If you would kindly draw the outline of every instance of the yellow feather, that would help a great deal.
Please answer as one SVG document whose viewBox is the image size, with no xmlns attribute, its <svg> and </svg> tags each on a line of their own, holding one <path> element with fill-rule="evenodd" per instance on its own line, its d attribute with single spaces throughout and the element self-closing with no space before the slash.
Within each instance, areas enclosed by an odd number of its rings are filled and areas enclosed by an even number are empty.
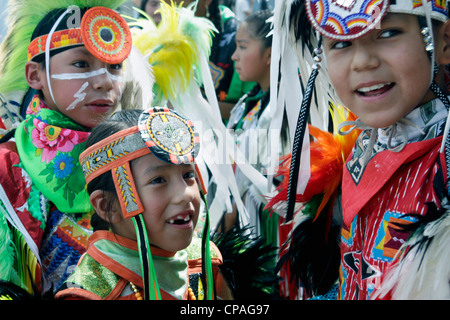
<svg viewBox="0 0 450 320">
<path fill-rule="evenodd" d="M 214 27 L 211 23 L 205 23 L 203 18 L 195 17 L 190 10 L 161 2 L 160 12 L 161 14 L 161 22 L 157 27 L 151 19 L 140 19 L 130 25 L 140 27 L 133 30 L 133 44 L 148 61 L 152 68 L 155 80 L 155 85 L 153 89 L 157 103 L 164 99 L 176 101 L 179 93 L 185 92 L 189 87 L 192 81 L 200 82 L 199 76 L 200 66 L 200 58 L 202 53 L 208 56 L 211 44 L 211 33 Z M 188 15 L 191 23 L 198 28 L 193 32 L 192 28 L 186 25 Z"/>
</svg>

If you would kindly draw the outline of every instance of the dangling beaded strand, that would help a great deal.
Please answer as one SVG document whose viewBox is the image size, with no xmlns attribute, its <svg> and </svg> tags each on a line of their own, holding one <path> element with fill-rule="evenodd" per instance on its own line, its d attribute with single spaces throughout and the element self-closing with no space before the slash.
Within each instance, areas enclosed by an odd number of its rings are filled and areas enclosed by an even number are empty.
<svg viewBox="0 0 450 320">
<path fill-rule="evenodd" d="M 136 300 L 143 300 L 143 298 L 139 291 L 139 289 L 131 282 L 129 282 L 132 289 L 135 294 Z"/>
</svg>

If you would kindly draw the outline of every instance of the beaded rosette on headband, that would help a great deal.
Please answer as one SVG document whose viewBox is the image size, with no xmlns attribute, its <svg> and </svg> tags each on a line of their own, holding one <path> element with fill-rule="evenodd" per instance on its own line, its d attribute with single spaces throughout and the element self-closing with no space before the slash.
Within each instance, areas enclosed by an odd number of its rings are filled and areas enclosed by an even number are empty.
<svg viewBox="0 0 450 320">
<path fill-rule="evenodd" d="M 131 33 L 126 22 L 118 13 L 111 9 L 104 7 L 93 7 L 86 11 L 81 21 L 80 26 L 63 30 L 53 32 L 38 37 L 33 40 L 28 47 L 28 60 L 32 59 L 36 56 L 50 50 L 79 45 L 85 45 L 89 52 L 101 61 L 111 64 L 117 64 L 125 60 L 131 51 L 132 43 Z M 68 14 L 68 9 L 63 15 Z M 73 10 L 79 10 L 76 6 Z"/>
<path fill-rule="evenodd" d="M 135 225 L 142 266 L 144 289 L 144 298 L 157 301 L 161 298 L 154 268 L 144 221 L 141 214 L 144 210 L 136 189 L 130 166 L 131 161 L 147 154 L 152 154 L 162 161 L 176 165 L 195 163 L 194 159 L 199 154 L 200 142 L 199 137 L 191 121 L 186 119 L 175 111 L 161 107 L 156 107 L 143 111 L 137 125 L 128 129 L 123 130 L 91 146 L 80 155 L 80 162 L 87 183 L 104 173 L 111 172 L 124 218 L 132 218 Z M 202 242 L 203 268 L 207 286 L 207 296 L 210 300 L 214 297 L 211 260 L 209 254 L 209 215 L 207 211 Z M 196 169 L 200 187 L 200 193 L 206 205 L 205 195 L 206 192 L 199 171 Z"/>
<path fill-rule="evenodd" d="M 433 80 L 437 72 L 437 67 L 434 61 L 434 44 L 432 28 L 432 19 L 443 22 L 447 21 L 447 2 L 435 0 L 431 1 L 393 0 L 304 0 L 304 6 L 307 17 L 313 28 L 317 32 L 318 44 L 314 51 L 314 59 L 311 73 L 306 86 L 298 118 L 294 139 L 287 197 L 287 209 L 286 220 L 290 221 L 293 217 L 296 199 L 297 185 L 300 179 L 299 174 L 302 146 L 308 122 L 312 95 L 322 59 L 321 38 L 322 36 L 340 41 L 348 41 L 356 39 L 379 27 L 382 19 L 388 13 L 414 14 L 425 20 L 424 26 L 421 26 L 424 39 L 424 47 L 430 58 L 432 67 L 430 71 L 430 88 L 444 103 L 450 109 L 450 102 L 439 87 Z M 449 129 L 449 121 L 447 121 L 441 152 L 445 144 L 449 144 L 446 150 L 448 162 L 450 165 L 450 143 L 446 139 Z M 289 10 L 299 6 L 299 1 L 291 1 Z M 292 25 L 288 28 L 297 27 Z"/>
</svg>

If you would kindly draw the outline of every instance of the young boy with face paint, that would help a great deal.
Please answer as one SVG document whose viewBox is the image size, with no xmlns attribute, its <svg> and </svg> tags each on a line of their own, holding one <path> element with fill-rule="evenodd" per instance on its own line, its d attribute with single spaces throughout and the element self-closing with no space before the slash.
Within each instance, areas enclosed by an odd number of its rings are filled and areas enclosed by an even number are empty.
<svg viewBox="0 0 450 320">
<path fill-rule="evenodd" d="M 92 210 L 85 187 L 85 182 L 78 159 L 92 128 L 108 118 L 117 109 L 122 91 L 122 67 L 131 50 L 131 33 L 124 19 L 112 9 L 100 6 L 105 1 L 57 1 L 52 4 L 34 3 L 24 1 L 15 4 L 16 19 L 26 19 L 25 12 L 35 9 L 36 14 L 42 13 L 42 20 L 29 31 L 28 60 L 25 65 L 25 77 L 29 87 L 36 91 L 26 110 L 26 118 L 14 132 L 14 138 L 0 145 L 0 233 L 2 237 L 0 279 L 14 284 L 30 293 L 51 293 L 57 290 L 71 272 L 81 255 L 85 252 L 89 235 Z M 107 3 L 114 9 L 124 1 L 115 1 Z"/>
<path fill-rule="evenodd" d="M 450 298 L 448 234 L 449 219 L 448 202 L 448 166 L 449 162 L 448 115 L 450 104 L 445 77 L 445 67 L 450 61 L 448 36 L 450 32 L 446 1 L 406 1 L 293 1 L 292 22 L 296 39 L 315 47 L 315 64 L 304 96 L 310 93 L 318 74 L 326 75 L 330 81 L 327 93 L 354 113 L 359 119 L 340 124 L 340 132 L 344 135 L 357 128 L 362 131 L 342 170 L 342 210 L 343 220 L 340 238 L 340 261 L 338 297 L 342 299 L 371 299 L 375 298 L 412 299 L 446 299 Z M 301 114 L 309 109 L 308 104 L 302 104 Z M 300 226 L 300 220 L 301 212 L 296 219 Z"/>
</svg>

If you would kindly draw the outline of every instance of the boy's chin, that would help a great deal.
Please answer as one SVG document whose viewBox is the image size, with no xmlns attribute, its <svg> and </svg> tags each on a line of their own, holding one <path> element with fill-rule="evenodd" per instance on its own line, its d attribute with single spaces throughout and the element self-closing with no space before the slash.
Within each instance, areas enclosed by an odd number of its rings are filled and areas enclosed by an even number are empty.
<svg viewBox="0 0 450 320">
<path fill-rule="evenodd" d="M 193 231 L 190 236 L 186 236 L 176 238 L 172 241 L 166 245 L 160 248 L 162 249 L 169 252 L 178 252 L 178 251 L 186 249 L 191 244 L 193 236 Z"/>
</svg>

